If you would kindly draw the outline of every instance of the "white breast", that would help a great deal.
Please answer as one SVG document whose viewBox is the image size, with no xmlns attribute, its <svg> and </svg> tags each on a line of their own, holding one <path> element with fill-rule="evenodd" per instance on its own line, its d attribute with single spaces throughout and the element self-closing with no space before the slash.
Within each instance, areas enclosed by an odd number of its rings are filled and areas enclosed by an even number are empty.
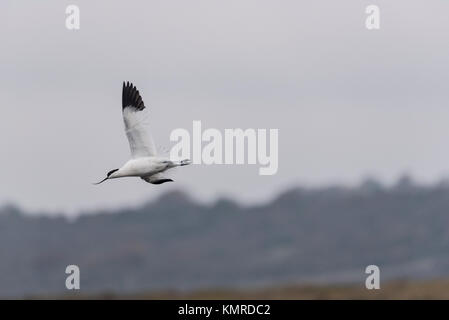
<svg viewBox="0 0 449 320">
<path fill-rule="evenodd" d="M 154 157 L 146 157 L 144 158 L 132 159 L 127 162 L 117 173 L 116 177 L 121 176 L 119 177 L 130 176 L 145 176 L 157 173 L 165 170 L 167 166 L 156 158 Z"/>
</svg>

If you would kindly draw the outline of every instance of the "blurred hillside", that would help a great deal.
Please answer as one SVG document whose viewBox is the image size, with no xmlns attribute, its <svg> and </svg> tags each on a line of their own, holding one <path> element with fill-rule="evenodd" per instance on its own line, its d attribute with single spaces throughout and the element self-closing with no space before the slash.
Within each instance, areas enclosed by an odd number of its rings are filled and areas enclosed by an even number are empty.
<svg viewBox="0 0 449 320">
<path fill-rule="evenodd" d="M 183 291 L 205 288 L 252 288 L 281 285 L 354 283 L 363 285 L 365 279 L 364 268 L 371 263 L 381 267 L 381 279 L 416 279 L 449 275 L 449 185 L 444 183 L 428 187 L 414 185 L 409 178 L 403 177 L 394 187 L 386 188 L 369 179 L 357 188 L 332 187 L 313 190 L 298 188 L 285 192 L 268 204 L 254 207 L 242 207 L 229 200 L 220 200 L 210 206 L 197 204 L 180 192 L 170 193 L 137 209 L 123 209 L 112 212 L 89 213 L 71 222 L 65 219 L 28 215 L 13 207 L 5 207 L 0 210 L 0 296 L 51 295 L 65 292 L 65 267 L 70 264 L 77 264 L 81 270 L 81 293 L 86 294 L 104 292 L 126 294 L 174 289 Z"/>
<path fill-rule="evenodd" d="M 152 300 L 160 299 L 171 300 L 248 300 L 256 299 L 259 300 L 296 300 L 357 299 L 372 300 L 377 299 L 390 300 L 399 299 L 403 300 L 418 299 L 449 299 L 449 280 L 447 279 L 438 279 L 411 281 L 392 281 L 382 284 L 380 290 L 367 290 L 362 282 L 358 284 L 320 285 L 296 285 L 272 287 L 265 287 L 253 289 L 216 289 L 196 290 L 184 292 L 180 291 L 172 290 L 153 292 L 143 292 L 131 294 L 119 294 L 108 292 L 91 295 L 85 295 L 81 293 L 67 293 L 56 296 L 32 296 L 26 298 L 35 299 L 92 299 L 111 300 L 115 299 Z"/>
</svg>

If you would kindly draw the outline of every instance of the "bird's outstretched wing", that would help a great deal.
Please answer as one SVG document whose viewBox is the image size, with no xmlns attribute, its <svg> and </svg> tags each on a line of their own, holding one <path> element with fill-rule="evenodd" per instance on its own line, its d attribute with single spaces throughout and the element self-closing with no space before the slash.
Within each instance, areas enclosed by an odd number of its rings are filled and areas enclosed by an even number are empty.
<svg viewBox="0 0 449 320">
<path fill-rule="evenodd" d="M 157 173 L 150 176 L 147 176 L 141 177 L 141 179 L 149 183 L 156 184 L 161 184 L 167 182 L 171 182 L 174 180 L 164 177 L 161 173 Z"/>
<path fill-rule="evenodd" d="M 128 82 L 123 84 L 122 99 L 122 107 L 125 130 L 130 146 L 132 158 L 137 158 L 151 156 L 156 156 L 157 152 L 152 138 L 147 131 L 144 122 L 144 114 L 142 111 L 146 108 L 139 92 L 133 84 Z"/>
</svg>

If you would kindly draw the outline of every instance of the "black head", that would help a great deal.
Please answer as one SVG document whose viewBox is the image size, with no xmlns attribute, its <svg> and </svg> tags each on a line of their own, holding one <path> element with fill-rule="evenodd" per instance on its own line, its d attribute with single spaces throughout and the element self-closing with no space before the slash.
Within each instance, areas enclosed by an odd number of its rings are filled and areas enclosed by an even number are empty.
<svg viewBox="0 0 449 320">
<path fill-rule="evenodd" d="M 107 173 L 107 178 L 111 177 L 109 176 L 111 175 L 115 172 L 119 170 L 120 169 L 114 169 L 110 171 Z"/>
<path fill-rule="evenodd" d="M 120 169 L 115 169 L 113 170 L 112 170 L 107 173 L 107 177 L 105 178 L 101 181 L 97 183 L 94 183 L 94 185 L 97 185 L 102 183 L 107 180 L 108 180 L 109 177 L 115 172 L 119 170 Z"/>
</svg>

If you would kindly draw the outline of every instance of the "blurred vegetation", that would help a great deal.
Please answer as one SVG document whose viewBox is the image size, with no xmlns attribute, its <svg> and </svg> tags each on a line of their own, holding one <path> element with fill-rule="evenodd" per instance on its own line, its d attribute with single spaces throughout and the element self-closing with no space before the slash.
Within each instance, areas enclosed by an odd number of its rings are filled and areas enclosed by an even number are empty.
<svg viewBox="0 0 449 320">
<path fill-rule="evenodd" d="M 139 292 L 160 292 L 168 288 L 192 292 L 204 288 L 250 288 L 295 283 L 325 284 L 344 283 L 365 283 L 365 266 L 374 264 L 380 267 L 382 282 L 400 279 L 420 280 L 449 277 L 449 257 L 447 253 L 449 245 L 449 184 L 445 182 L 429 186 L 416 185 L 410 177 L 403 177 L 394 186 L 385 187 L 371 178 L 354 187 L 334 186 L 314 189 L 294 188 L 287 190 L 269 202 L 253 206 L 243 206 L 228 199 L 221 199 L 212 204 L 197 203 L 183 193 L 172 192 L 155 201 L 136 208 L 120 209 L 110 212 L 103 211 L 87 212 L 75 220 L 42 215 L 30 215 L 12 206 L 0 208 L 0 297 L 21 297 L 28 295 L 56 294 L 65 290 L 66 265 L 77 264 L 81 271 L 81 288 L 83 293 L 112 292 L 123 295 Z M 383 293 L 366 293 L 354 287 L 326 287 L 322 289 L 301 288 L 272 290 L 270 295 L 289 294 L 296 298 L 346 295 L 352 297 L 378 295 Z M 399 283 L 392 288 L 401 288 Z"/>
<path fill-rule="evenodd" d="M 142 300 L 153 299 L 163 299 L 174 300 L 178 299 L 197 300 L 215 300 L 219 299 L 228 300 L 252 300 L 250 299 L 274 300 L 279 299 L 284 300 L 349 299 L 443 299 L 449 299 L 449 279 L 439 280 L 417 281 L 412 282 L 408 281 L 393 281 L 381 286 L 380 290 L 367 290 L 364 286 L 356 285 L 308 286 L 295 286 L 273 287 L 254 289 L 232 289 L 198 290 L 186 292 L 176 291 L 166 291 L 123 295 L 111 293 L 105 293 L 93 295 L 74 294 L 70 295 L 52 296 L 42 297 L 44 296 L 26 297 L 33 299 L 138 299 Z"/>
</svg>

